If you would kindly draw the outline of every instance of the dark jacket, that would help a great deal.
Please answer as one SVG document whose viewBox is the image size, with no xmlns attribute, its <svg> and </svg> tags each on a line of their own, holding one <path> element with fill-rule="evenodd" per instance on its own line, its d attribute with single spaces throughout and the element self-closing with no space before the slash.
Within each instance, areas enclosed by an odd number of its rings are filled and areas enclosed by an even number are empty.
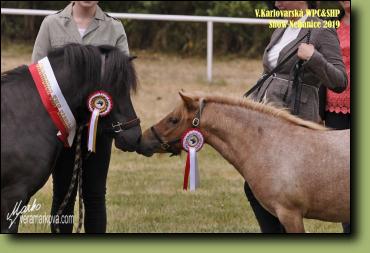
<svg viewBox="0 0 370 253">
<path fill-rule="evenodd" d="M 347 85 L 347 77 L 344 64 L 343 64 L 341 51 L 337 34 L 335 29 L 323 28 L 312 28 L 309 43 L 314 45 L 315 50 L 310 59 L 303 64 L 300 77 L 302 88 L 300 103 L 299 117 L 316 122 L 320 122 L 319 109 L 319 98 L 318 91 L 320 86 L 323 85 L 332 90 L 339 92 L 343 91 Z M 251 98 L 259 101 L 263 100 L 269 102 L 278 107 L 288 108 L 292 110 L 294 102 L 292 85 L 293 81 L 293 71 L 295 65 L 299 59 L 296 55 L 289 59 L 277 73 L 266 80 L 260 89 L 250 95 Z M 280 53 L 277 64 L 278 64 L 293 51 L 303 42 L 307 39 L 302 39 L 307 33 L 309 29 L 302 28 L 297 38 L 284 47 Z M 264 74 L 270 72 L 272 69 L 268 62 L 267 52 L 276 44 L 284 33 L 285 29 L 280 28 L 275 30 L 268 45 L 265 50 L 263 57 Z M 306 21 L 313 21 L 320 22 L 320 19 L 313 17 L 308 17 Z"/>
</svg>

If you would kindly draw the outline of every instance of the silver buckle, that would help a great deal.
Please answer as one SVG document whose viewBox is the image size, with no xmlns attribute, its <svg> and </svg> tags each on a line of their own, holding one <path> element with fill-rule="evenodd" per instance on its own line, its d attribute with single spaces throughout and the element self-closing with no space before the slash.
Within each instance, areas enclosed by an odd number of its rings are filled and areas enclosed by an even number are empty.
<svg viewBox="0 0 370 253">
<path fill-rule="evenodd" d="M 123 131 L 122 126 L 121 128 L 122 124 L 123 123 L 119 122 L 116 124 L 112 123 L 112 127 L 115 133 L 119 133 L 119 132 Z M 119 129 L 118 130 L 115 128 L 119 127 Z"/>
<path fill-rule="evenodd" d="M 171 146 L 167 143 L 162 143 L 161 146 L 162 149 L 166 151 L 167 151 L 167 149 Z"/>
<path fill-rule="evenodd" d="M 194 118 L 192 122 L 192 124 L 194 127 L 198 127 L 200 122 L 199 118 Z"/>
</svg>

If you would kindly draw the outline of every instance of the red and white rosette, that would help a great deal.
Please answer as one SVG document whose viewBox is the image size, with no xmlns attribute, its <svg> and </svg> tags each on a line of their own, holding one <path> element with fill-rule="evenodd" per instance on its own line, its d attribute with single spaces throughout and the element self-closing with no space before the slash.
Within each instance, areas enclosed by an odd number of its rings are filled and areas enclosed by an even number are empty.
<svg viewBox="0 0 370 253">
<path fill-rule="evenodd" d="M 96 134 L 99 116 L 103 117 L 109 114 L 113 107 L 113 103 L 112 99 L 108 93 L 103 91 L 99 91 L 92 93 L 88 98 L 87 103 L 88 109 L 92 112 L 89 125 L 88 134 L 88 151 L 93 152 L 97 151 L 96 150 Z"/>
<path fill-rule="evenodd" d="M 194 191 L 199 185 L 199 174 L 197 157 L 197 153 L 203 146 L 204 142 L 204 138 L 201 132 L 197 128 L 193 128 L 186 131 L 183 135 L 181 141 L 183 149 L 187 152 L 187 157 L 184 175 L 183 190 L 187 190 L 189 184 L 190 191 Z"/>
</svg>

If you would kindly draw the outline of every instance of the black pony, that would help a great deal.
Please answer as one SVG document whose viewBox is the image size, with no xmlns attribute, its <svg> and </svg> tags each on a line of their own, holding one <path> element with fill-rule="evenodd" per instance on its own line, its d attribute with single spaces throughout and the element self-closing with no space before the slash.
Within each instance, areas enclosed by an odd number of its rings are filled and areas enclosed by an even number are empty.
<svg viewBox="0 0 370 253">
<path fill-rule="evenodd" d="M 20 211 L 23 206 L 27 205 L 30 199 L 46 182 L 49 177 L 60 152 L 63 148 L 63 144 L 56 136 L 57 130 L 42 102 L 28 67 L 24 65 L 1 74 L 1 232 L 18 232 L 19 217 L 14 211 Z M 87 108 L 87 98 L 93 91 L 102 90 L 110 94 L 113 100 L 113 108 L 109 115 L 99 120 L 99 129 L 103 129 L 104 133 L 110 134 L 114 136 L 116 147 L 124 151 L 135 151 L 141 135 L 140 123 L 134 110 L 130 97 L 131 91 L 136 91 L 137 81 L 135 70 L 130 57 L 114 47 L 70 44 L 63 47 L 55 49 L 47 55 L 61 90 L 75 118 L 78 125 L 87 124 L 90 113 Z"/>
</svg>

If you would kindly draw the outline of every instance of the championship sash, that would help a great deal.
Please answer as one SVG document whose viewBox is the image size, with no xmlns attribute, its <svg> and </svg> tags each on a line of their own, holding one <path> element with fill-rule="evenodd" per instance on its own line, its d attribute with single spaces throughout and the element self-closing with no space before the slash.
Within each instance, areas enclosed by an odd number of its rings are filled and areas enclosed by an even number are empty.
<svg viewBox="0 0 370 253">
<path fill-rule="evenodd" d="M 61 91 L 47 56 L 36 63 L 29 66 L 29 70 L 31 74 L 34 81 L 42 102 L 44 106 L 58 130 L 57 135 L 60 140 L 64 143 L 65 147 L 70 147 L 72 146 L 76 131 L 76 122 L 74 117 Z"/>
</svg>

